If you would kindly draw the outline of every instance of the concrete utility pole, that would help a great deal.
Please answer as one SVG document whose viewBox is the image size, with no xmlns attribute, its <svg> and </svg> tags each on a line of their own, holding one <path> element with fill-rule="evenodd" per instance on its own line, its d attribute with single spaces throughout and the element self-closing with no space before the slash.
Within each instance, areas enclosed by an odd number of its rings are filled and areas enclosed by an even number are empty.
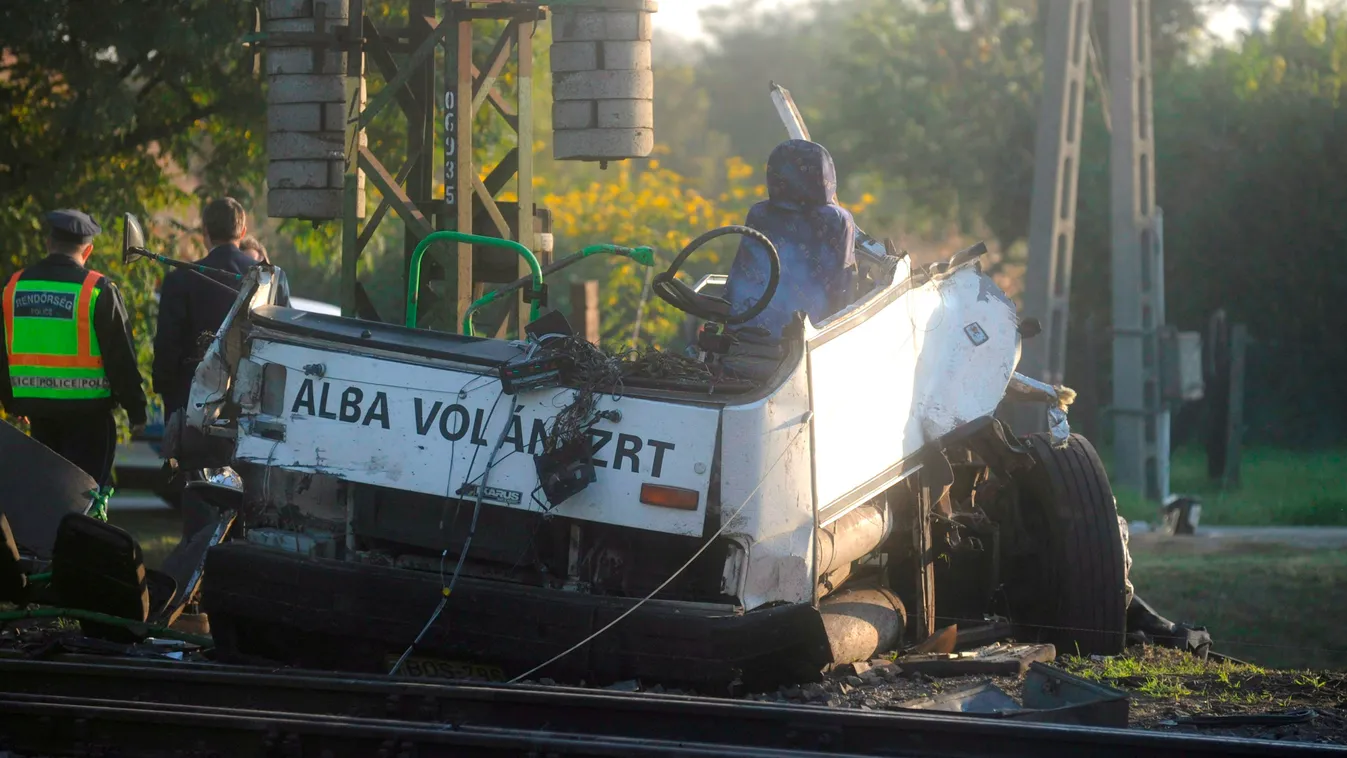
<svg viewBox="0 0 1347 758">
<path fill-rule="evenodd" d="M 1021 371 L 1055 385 L 1064 382 L 1071 274 L 1076 216 L 1081 124 L 1090 40 L 1091 0 L 1056 0 L 1048 5 L 1045 59 L 1045 77 L 1035 149 L 1035 167 L 1030 226 L 1028 272 L 1025 297 L 1026 313 L 1041 320 L 1043 329 L 1041 335 L 1024 343 Z M 1039 406 L 1026 407 L 1015 428 L 1023 432 L 1046 431 L 1046 418 Z"/>
<path fill-rule="evenodd" d="M 1149 0 L 1109 0 L 1109 72 L 1112 128 L 1111 173 L 1113 371 L 1114 481 L 1143 492 L 1151 499 L 1162 500 L 1168 495 L 1167 458 L 1169 415 L 1161 403 L 1158 332 L 1164 321 L 1162 247 L 1159 214 L 1154 201 L 1154 168 Z"/>
</svg>

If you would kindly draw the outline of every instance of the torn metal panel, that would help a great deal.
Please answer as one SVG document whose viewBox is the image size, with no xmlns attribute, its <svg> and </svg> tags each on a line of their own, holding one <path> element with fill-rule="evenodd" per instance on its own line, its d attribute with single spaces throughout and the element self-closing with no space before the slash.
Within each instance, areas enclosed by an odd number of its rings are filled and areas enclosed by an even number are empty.
<svg viewBox="0 0 1347 758">
<path fill-rule="evenodd" d="M 1012 375 L 1007 388 L 1006 399 L 1015 402 L 1040 403 L 1046 404 L 1047 426 L 1054 445 L 1060 447 L 1066 445 L 1071 433 L 1067 415 L 1069 406 L 1075 401 L 1076 391 L 1063 386 L 1055 386 L 1030 378 L 1017 372 Z"/>
<path fill-rule="evenodd" d="M 773 602 L 806 603 L 813 601 L 815 586 L 815 524 L 811 459 L 812 433 L 807 361 L 799 352 L 779 388 L 758 402 L 728 406 L 722 411 L 720 466 L 720 508 L 726 534 L 743 547 L 744 552 L 732 551 L 729 560 L 746 560 L 746 566 L 738 575 L 742 576 L 742 588 L 736 595 L 748 610 Z"/>
<path fill-rule="evenodd" d="M 1030 665 L 1022 690 L 1022 699 L 1026 709 L 1032 709 L 1038 713 L 1026 716 L 1026 720 L 1105 727 L 1126 728 L 1129 722 L 1129 696 L 1121 690 L 1083 679 L 1051 666 L 1040 663 Z"/>
<path fill-rule="evenodd" d="M 41 560 L 50 560 L 61 520 L 69 513 L 86 513 L 91 503 L 89 493 L 98 487 L 87 473 L 44 445 L 8 423 L 0 422 L 0 479 L 4 488 L 0 495 L 0 510 L 8 519 L 13 536 L 21 553 L 27 553 Z"/>
<path fill-rule="evenodd" d="M 206 554 L 210 548 L 223 542 L 235 523 L 235 511 L 226 511 L 216 515 L 214 521 L 198 530 L 188 539 L 182 541 L 163 561 L 161 571 L 173 579 L 175 586 L 175 591 L 170 600 L 150 621 L 163 626 L 172 626 L 190 603 L 194 601 L 200 589 L 203 577 Z"/>
<path fill-rule="evenodd" d="M 926 446 L 973 420 L 991 415 L 1001 401 L 1019 356 L 1020 340 L 1014 306 L 995 298 L 980 297 L 986 277 L 973 260 L 917 286 L 899 280 L 820 324 L 817 329 L 807 325 L 810 382 L 814 413 L 814 456 L 820 512 L 827 519 L 841 515 L 830 510 L 838 503 L 858 504 L 903 478 L 903 462 L 914 460 Z M 883 382 L 883 394 L 856 391 L 870 381 Z"/>
<path fill-rule="evenodd" d="M 1018 702 L 1003 690 L 990 682 L 986 682 L 976 686 L 938 695 L 933 697 L 903 702 L 900 707 L 906 709 L 938 711 L 943 712 L 980 715 L 999 715 L 1019 712 L 1023 710 Z"/>
<path fill-rule="evenodd" d="M 206 436 L 233 437 L 233 429 L 226 424 L 217 425 L 224 405 L 230 398 L 238 363 L 245 354 L 245 330 L 238 327 L 248 320 L 252 311 L 275 300 L 279 269 L 273 266 L 262 265 L 251 269 L 243 281 L 239 297 L 222 323 L 194 375 L 186 413 L 188 425 Z"/>
</svg>

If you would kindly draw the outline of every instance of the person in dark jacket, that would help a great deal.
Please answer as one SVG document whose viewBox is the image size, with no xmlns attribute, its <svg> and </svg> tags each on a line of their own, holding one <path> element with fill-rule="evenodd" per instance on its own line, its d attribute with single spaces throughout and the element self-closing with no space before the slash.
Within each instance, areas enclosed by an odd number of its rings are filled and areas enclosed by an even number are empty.
<svg viewBox="0 0 1347 758">
<path fill-rule="evenodd" d="M 47 258 L 13 275 L 3 289 L 3 326 L 4 350 L 0 350 L 0 401 L 9 412 L 29 420 L 32 436 L 86 472 L 102 489 L 109 483 L 115 455 L 117 429 L 112 409 L 120 404 L 135 432 L 145 426 L 147 402 L 137 364 L 128 315 L 117 287 L 103 275 L 84 267 L 93 251 L 92 241 L 103 229 L 85 213 L 72 209 L 48 213 Z"/>
<path fill-rule="evenodd" d="M 201 275 L 175 268 L 165 276 L 161 289 L 152 374 L 153 388 L 163 398 L 165 417 L 171 419 L 173 413 L 186 408 L 194 373 L 204 353 L 203 345 L 217 332 L 237 298 L 225 289 L 203 279 Z M 242 206 L 233 198 L 225 197 L 211 201 L 203 211 L 204 238 L 210 253 L 197 263 L 211 268 L 241 275 L 265 260 L 255 252 L 241 249 L 238 244 L 247 234 L 246 215 Z M 282 278 L 275 304 L 285 306 L 289 301 L 288 288 Z"/>
</svg>

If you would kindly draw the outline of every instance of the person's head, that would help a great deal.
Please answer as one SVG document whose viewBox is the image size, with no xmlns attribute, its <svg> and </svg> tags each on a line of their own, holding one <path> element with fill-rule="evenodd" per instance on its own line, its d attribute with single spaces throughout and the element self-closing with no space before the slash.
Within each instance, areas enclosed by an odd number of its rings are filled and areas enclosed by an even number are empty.
<svg viewBox="0 0 1347 758">
<path fill-rule="evenodd" d="M 46 244 L 49 253 L 68 256 L 82 265 L 87 261 L 93 250 L 92 242 L 95 237 L 102 232 L 101 226 L 85 213 L 71 209 L 63 209 L 47 213 L 46 218 L 48 229 Z"/>
<path fill-rule="evenodd" d="M 259 263 L 269 264 L 269 260 L 267 252 L 264 246 L 254 237 L 250 235 L 246 235 L 239 240 L 237 244 L 242 251 L 252 254 Z"/>
<path fill-rule="evenodd" d="M 204 238 L 208 249 L 212 249 L 217 246 L 237 242 L 247 234 L 246 214 L 241 204 L 232 197 L 224 197 L 213 200 L 205 206 L 203 213 Z"/>
</svg>

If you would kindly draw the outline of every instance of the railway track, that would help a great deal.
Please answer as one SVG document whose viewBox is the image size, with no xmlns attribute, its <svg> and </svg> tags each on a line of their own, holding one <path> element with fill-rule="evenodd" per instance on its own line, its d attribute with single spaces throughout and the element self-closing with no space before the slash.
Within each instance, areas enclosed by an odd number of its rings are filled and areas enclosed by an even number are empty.
<svg viewBox="0 0 1347 758">
<path fill-rule="evenodd" d="M 852 711 L 666 695 L 631 694 L 554 687 L 416 683 L 385 678 L 193 664 L 149 665 L 126 663 L 48 662 L 0 659 L 0 754 L 78 756 L 99 754 L 109 746 L 126 756 L 192 755 L 365 756 L 536 756 L 681 755 L 788 756 L 813 755 L 1046 758 L 1081 755 L 1158 757 L 1347 755 L 1347 750 L 1308 744 L 1193 737 L 1131 730 L 1107 730 L 982 719 L 955 715 Z"/>
</svg>

